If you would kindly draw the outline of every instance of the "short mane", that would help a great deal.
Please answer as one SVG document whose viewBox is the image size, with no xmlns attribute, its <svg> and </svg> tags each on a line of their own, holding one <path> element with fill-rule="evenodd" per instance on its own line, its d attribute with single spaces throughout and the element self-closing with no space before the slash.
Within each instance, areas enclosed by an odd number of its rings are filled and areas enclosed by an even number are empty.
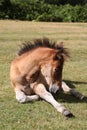
<svg viewBox="0 0 87 130">
<path fill-rule="evenodd" d="M 20 56 L 25 53 L 32 50 L 37 48 L 40 47 L 46 47 L 58 50 L 63 54 L 68 57 L 69 57 L 69 55 L 65 47 L 64 49 L 61 42 L 61 45 L 55 44 L 57 43 L 50 40 L 48 38 L 44 38 L 42 39 L 36 39 L 32 42 L 28 41 L 30 42 L 27 42 L 23 43 L 21 47 L 17 53 L 18 56 Z"/>
</svg>

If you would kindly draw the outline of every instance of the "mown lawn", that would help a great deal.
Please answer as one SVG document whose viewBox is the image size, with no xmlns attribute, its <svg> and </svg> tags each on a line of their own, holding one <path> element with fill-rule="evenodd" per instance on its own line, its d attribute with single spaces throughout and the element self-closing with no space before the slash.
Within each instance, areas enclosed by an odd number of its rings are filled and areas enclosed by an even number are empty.
<svg viewBox="0 0 87 130">
<path fill-rule="evenodd" d="M 1 20 L 0 23 L 0 130 L 87 130 L 87 98 L 85 98 L 82 102 L 77 99 L 76 99 L 69 94 L 59 94 L 56 99 L 69 109 L 72 111 L 75 116 L 75 118 L 67 119 L 59 113 L 49 104 L 42 100 L 31 103 L 21 104 L 17 102 L 15 98 L 15 94 L 11 86 L 9 76 L 10 65 L 12 60 L 16 57 L 16 52 L 18 49 L 18 47 L 22 42 L 31 40 L 35 38 L 40 38 L 45 36 L 54 40 L 57 40 L 58 42 L 63 41 L 65 47 L 69 48 L 69 51 L 71 55 L 71 59 L 67 62 L 65 64 L 63 74 L 63 78 L 66 82 L 68 84 L 72 87 L 75 87 L 78 91 L 82 92 L 86 97 L 87 95 L 87 23 L 45 23 L 36 22 L 12 21 L 8 21 L 10 20 L 5 21 Z"/>
</svg>

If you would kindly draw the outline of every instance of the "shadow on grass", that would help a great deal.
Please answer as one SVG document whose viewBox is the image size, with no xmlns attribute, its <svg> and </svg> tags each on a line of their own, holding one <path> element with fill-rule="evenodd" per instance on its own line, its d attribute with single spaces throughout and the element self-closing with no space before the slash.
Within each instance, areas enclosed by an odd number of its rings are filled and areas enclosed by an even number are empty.
<svg viewBox="0 0 87 130">
<path fill-rule="evenodd" d="M 77 84 L 83 84 L 83 85 L 87 84 L 87 82 L 76 81 L 64 80 L 65 83 L 72 88 L 76 88 L 75 87 L 73 84 L 79 85 Z"/>
<path fill-rule="evenodd" d="M 61 91 L 59 92 L 57 92 L 56 95 L 54 93 L 53 95 L 56 100 L 60 102 L 64 102 L 73 103 L 87 103 L 87 96 L 83 95 L 85 96 L 83 100 L 78 99 L 70 94 L 71 93 L 65 93 Z M 65 83 L 71 88 L 75 88 L 75 84 L 74 86 L 75 83 L 76 85 L 79 84 L 84 84 L 82 85 L 87 84 L 87 82 L 83 82 L 75 81 L 64 80 Z"/>
</svg>

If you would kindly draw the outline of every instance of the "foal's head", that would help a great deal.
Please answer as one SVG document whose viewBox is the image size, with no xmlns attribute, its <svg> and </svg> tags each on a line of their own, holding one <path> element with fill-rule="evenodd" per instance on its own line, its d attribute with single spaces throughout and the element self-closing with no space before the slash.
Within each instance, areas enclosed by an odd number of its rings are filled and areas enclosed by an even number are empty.
<svg viewBox="0 0 87 130">
<path fill-rule="evenodd" d="M 47 61 L 42 62 L 45 64 L 42 64 L 41 71 L 44 76 L 47 83 L 49 87 L 49 90 L 52 92 L 56 92 L 59 88 L 60 86 L 61 88 L 62 78 L 62 73 L 64 62 L 67 57 L 69 57 L 69 55 L 67 51 L 63 46 L 63 43 L 61 43 L 58 45 L 54 43 L 51 49 L 50 51 L 49 49 L 50 55 L 46 60 Z"/>
</svg>

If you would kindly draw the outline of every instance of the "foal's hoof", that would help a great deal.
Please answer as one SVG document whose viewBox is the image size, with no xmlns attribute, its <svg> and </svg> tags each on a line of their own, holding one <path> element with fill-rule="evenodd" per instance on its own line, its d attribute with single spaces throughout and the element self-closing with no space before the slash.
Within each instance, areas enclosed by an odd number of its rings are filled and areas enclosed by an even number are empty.
<svg viewBox="0 0 87 130">
<path fill-rule="evenodd" d="M 77 98 L 81 100 L 82 100 L 86 97 L 85 96 L 78 92 L 77 91 L 76 96 Z"/>
<path fill-rule="evenodd" d="M 82 100 L 86 97 L 82 95 L 78 98 L 80 98 L 80 100 Z"/>
<path fill-rule="evenodd" d="M 74 116 L 70 111 L 66 110 L 63 112 L 63 115 L 69 118 L 75 117 Z"/>
</svg>

